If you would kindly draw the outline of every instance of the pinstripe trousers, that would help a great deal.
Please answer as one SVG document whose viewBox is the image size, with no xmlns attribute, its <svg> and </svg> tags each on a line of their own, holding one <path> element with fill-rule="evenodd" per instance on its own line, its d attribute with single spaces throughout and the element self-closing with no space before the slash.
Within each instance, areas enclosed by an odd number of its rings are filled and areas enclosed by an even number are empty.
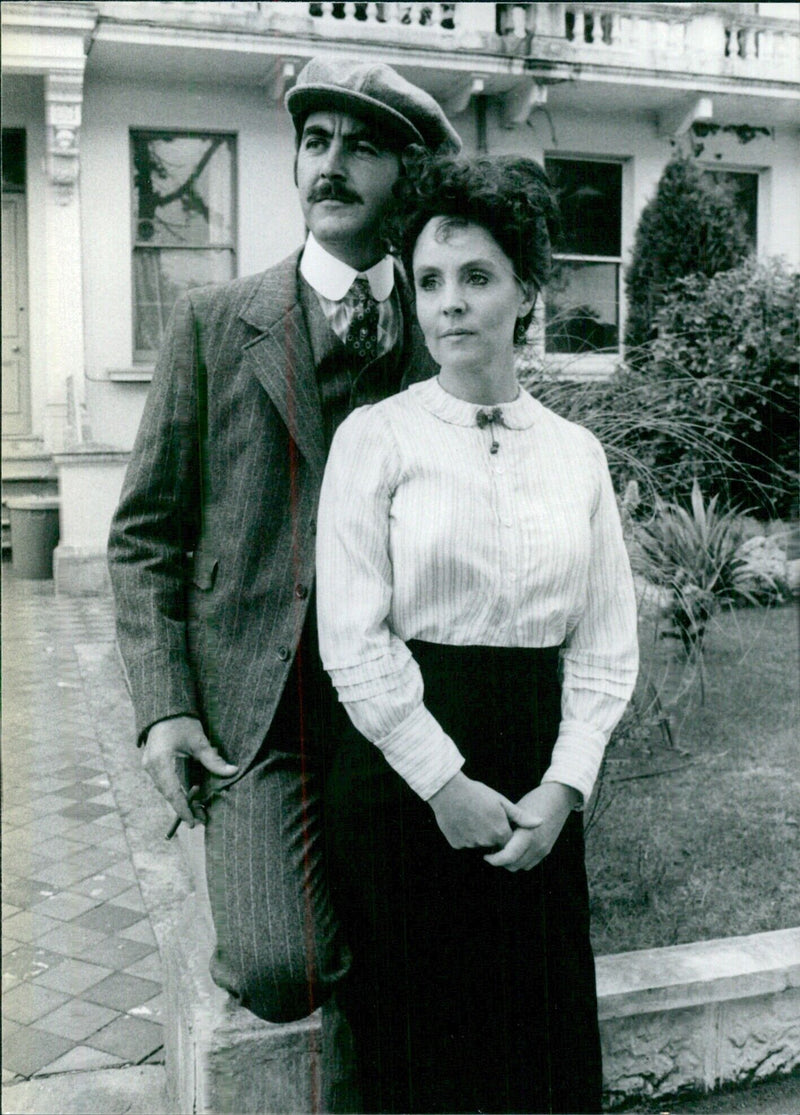
<svg viewBox="0 0 800 1115">
<path fill-rule="evenodd" d="M 265 1020 L 280 1023 L 304 1018 L 322 1006 L 321 1048 L 311 1049 L 313 1110 L 348 1112 L 359 1110 L 350 1029 L 338 1009 L 334 992 L 350 968 L 350 954 L 330 901 L 325 860 L 325 836 L 321 808 L 322 755 L 338 711 L 334 691 L 319 662 L 313 619 L 307 626 L 278 709 L 258 756 L 245 775 L 209 803 L 205 837 L 207 882 L 218 942 L 211 963 L 212 978 L 246 1008 Z"/>
</svg>

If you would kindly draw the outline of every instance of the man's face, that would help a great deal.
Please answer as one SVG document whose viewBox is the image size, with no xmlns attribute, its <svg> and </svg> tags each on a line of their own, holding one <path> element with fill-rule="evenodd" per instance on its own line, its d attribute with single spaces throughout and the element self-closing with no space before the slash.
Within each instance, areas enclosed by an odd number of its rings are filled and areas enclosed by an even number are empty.
<svg viewBox="0 0 800 1115">
<path fill-rule="evenodd" d="M 399 156 L 380 146 L 373 128 L 357 118 L 337 111 L 318 111 L 309 115 L 305 121 L 296 158 L 295 175 L 301 206 L 306 224 L 319 243 L 336 257 L 361 270 L 373 265 L 385 253 L 380 238 L 380 225 L 400 169 Z"/>
</svg>

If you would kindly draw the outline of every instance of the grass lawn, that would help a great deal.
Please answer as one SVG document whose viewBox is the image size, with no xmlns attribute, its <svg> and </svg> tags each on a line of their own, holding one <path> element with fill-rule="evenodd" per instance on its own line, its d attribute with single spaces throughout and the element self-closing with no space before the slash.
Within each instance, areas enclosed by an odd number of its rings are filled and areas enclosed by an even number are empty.
<svg viewBox="0 0 800 1115">
<path fill-rule="evenodd" d="M 642 670 L 637 692 L 646 703 L 647 682 L 654 684 L 669 715 L 675 748 L 666 746 L 656 726 L 633 735 L 622 732 L 609 746 L 596 804 L 587 811 L 587 865 L 592 898 L 593 940 L 596 952 L 602 954 L 764 931 L 800 924 L 800 664 L 797 609 L 791 605 L 774 608 L 751 608 L 725 612 L 714 618 L 706 638 L 704 700 L 697 669 L 686 665 L 675 641 L 659 639 L 652 621 L 642 621 Z"/>
</svg>

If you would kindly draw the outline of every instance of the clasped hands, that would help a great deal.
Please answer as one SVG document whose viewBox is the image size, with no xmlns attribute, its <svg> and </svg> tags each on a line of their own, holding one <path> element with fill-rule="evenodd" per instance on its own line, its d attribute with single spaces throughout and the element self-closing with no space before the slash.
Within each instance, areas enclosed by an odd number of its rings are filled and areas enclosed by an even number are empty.
<svg viewBox="0 0 800 1115">
<path fill-rule="evenodd" d="M 496 849 L 483 856 L 488 864 L 512 871 L 531 870 L 549 854 L 569 814 L 579 800 L 578 791 L 558 782 L 543 783 L 514 803 L 483 783 L 470 779 L 460 771 L 428 800 L 437 822 L 448 843 L 455 849 L 474 848 Z"/>
</svg>

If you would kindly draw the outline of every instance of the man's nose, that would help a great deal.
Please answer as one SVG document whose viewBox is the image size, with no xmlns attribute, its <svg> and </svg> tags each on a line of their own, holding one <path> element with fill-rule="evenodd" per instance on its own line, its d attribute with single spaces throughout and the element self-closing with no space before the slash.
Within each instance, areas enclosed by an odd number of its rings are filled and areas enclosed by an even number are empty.
<svg viewBox="0 0 800 1115">
<path fill-rule="evenodd" d="M 342 144 L 335 139 L 329 144 L 322 162 L 321 174 L 327 177 L 344 177 L 343 148 Z"/>
</svg>

